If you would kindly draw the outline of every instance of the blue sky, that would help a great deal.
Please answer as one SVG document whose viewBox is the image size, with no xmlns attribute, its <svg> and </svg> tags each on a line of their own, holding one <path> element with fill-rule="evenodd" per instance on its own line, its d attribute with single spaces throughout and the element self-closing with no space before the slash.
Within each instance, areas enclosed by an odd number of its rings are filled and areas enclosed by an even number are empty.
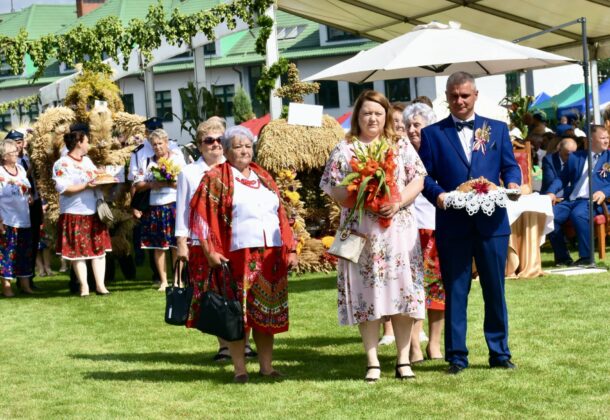
<svg viewBox="0 0 610 420">
<path fill-rule="evenodd" d="M 77 2 L 74 0 L 12 0 L 13 6 L 16 11 L 20 10 L 33 4 L 74 4 Z M 11 0 L 0 0 L 0 13 L 5 13 L 11 11 Z"/>
</svg>

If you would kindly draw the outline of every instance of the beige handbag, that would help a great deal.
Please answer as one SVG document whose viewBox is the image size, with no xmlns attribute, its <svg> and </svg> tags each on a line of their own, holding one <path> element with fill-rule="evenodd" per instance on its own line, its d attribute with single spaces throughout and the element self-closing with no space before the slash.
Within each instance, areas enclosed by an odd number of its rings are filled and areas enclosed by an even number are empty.
<svg viewBox="0 0 610 420">
<path fill-rule="evenodd" d="M 104 200 L 103 198 L 98 198 L 96 205 L 97 213 L 100 220 L 106 225 L 111 226 L 114 222 L 114 217 L 110 208 L 108 204 Z"/>
<path fill-rule="evenodd" d="M 358 233 L 346 228 L 338 230 L 333 243 L 327 252 L 339 258 L 345 259 L 354 263 L 358 263 L 359 258 L 366 242 L 366 237 Z"/>
</svg>

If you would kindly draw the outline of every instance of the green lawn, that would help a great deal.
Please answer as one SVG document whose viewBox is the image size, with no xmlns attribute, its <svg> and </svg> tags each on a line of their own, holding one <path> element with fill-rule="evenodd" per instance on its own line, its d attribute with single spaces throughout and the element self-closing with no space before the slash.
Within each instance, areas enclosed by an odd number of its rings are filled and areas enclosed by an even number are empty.
<svg viewBox="0 0 610 420">
<path fill-rule="evenodd" d="M 371 418 L 450 417 L 607 418 L 610 414 L 610 328 L 608 322 L 610 279 L 608 274 L 574 277 L 549 276 L 532 280 L 508 280 L 507 289 L 510 323 L 510 344 L 517 371 L 489 370 L 482 330 L 482 301 L 479 284 L 474 282 L 469 307 L 469 340 L 471 368 L 456 377 L 446 376 L 444 362 L 427 362 L 415 367 L 417 380 L 400 382 L 393 379 L 394 351 L 386 346 L 381 349 L 382 381 L 371 386 L 363 381 L 365 361 L 357 329 L 337 326 L 335 276 L 322 274 L 292 278 L 290 285 L 291 331 L 277 336 L 275 357 L 277 367 L 288 376 L 278 383 L 252 375 L 249 385 L 233 385 L 231 365 L 210 362 L 216 348 L 215 339 L 197 331 L 163 324 L 164 297 L 143 278 L 140 282 L 117 281 L 109 286 L 112 296 L 73 297 L 68 294 L 66 275 L 37 281 L 44 290 L 37 296 L 0 300 L 2 351 L 0 418 L 213 418 Z M 248 367 L 253 374 L 259 366 L 252 362 Z"/>
</svg>

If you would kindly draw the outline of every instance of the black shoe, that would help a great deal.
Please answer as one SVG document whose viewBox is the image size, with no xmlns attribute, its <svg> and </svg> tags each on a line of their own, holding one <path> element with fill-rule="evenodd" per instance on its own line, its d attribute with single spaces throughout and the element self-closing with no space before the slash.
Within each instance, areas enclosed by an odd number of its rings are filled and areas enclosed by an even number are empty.
<svg viewBox="0 0 610 420">
<path fill-rule="evenodd" d="M 373 383 L 378 381 L 381 378 L 377 377 L 378 378 L 370 377 L 365 377 L 365 381 L 369 383 Z M 370 370 L 375 369 L 382 371 L 381 370 L 380 366 L 368 366 L 366 370 L 368 374 L 369 369 Z"/>
<path fill-rule="evenodd" d="M 231 359 L 231 357 L 229 353 L 229 349 L 226 347 L 220 347 L 218 351 L 214 357 L 213 356 L 213 361 L 218 362 L 226 361 Z"/>
<path fill-rule="evenodd" d="M 516 369 L 516 365 L 509 360 L 501 360 L 503 361 L 498 361 L 491 363 L 490 364 L 490 368 L 510 369 Z"/>
<path fill-rule="evenodd" d="M 411 366 L 411 364 L 409 363 L 406 363 L 402 364 L 396 364 L 395 371 L 395 378 L 398 379 L 402 380 L 407 379 L 414 379 L 416 375 L 412 374 L 408 375 L 403 375 L 401 374 L 399 369 L 402 367 Z"/>
<path fill-rule="evenodd" d="M 582 267 L 591 266 L 592 264 L 589 257 L 585 257 L 587 258 L 580 258 L 571 264 L 571 266 L 575 266 Z"/>
<path fill-rule="evenodd" d="M 568 258 L 568 259 L 557 261 L 555 261 L 555 266 L 559 267 L 564 266 L 568 267 L 573 265 L 574 262 L 572 258 Z"/>
<path fill-rule="evenodd" d="M 465 367 L 455 364 L 450 364 L 446 372 L 450 375 L 456 375 L 458 374 L 465 369 Z"/>
<path fill-rule="evenodd" d="M 245 348 L 245 357 L 249 359 L 256 358 L 258 355 L 258 353 L 252 349 L 250 345 L 246 345 Z"/>
</svg>

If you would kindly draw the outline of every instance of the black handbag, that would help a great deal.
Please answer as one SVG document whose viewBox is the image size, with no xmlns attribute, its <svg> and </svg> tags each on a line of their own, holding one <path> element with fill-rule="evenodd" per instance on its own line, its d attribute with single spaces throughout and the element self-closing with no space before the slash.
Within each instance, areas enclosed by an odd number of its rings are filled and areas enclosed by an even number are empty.
<svg viewBox="0 0 610 420">
<path fill-rule="evenodd" d="M 180 265 L 180 261 L 177 261 L 174 270 L 174 283 L 165 289 L 166 295 L 165 322 L 172 325 L 185 325 L 189 314 L 193 293 L 193 286 L 190 281 L 190 277 L 188 273 L 188 263 L 184 262 L 182 265 L 182 274 L 181 276 L 183 287 L 180 287 L 178 280 L 179 276 L 177 275 Z"/>
<path fill-rule="evenodd" d="M 136 209 L 140 211 L 144 211 L 148 210 L 150 206 L 149 202 L 150 198 L 150 189 L 146 189 L 148 190 L 143 190 L 136 192 L 133 196 L 131 200 L 131 208 Z"/>
<path fill-rule="evenodd" d="M 242 306 L 238 300 L 231 300 L 227 298 L 227 283 L 233 289 L 233 281 L 230 268 L 224 261 L 219 269 L 211 269 L 208 279 L 207 291 L 202 296 L 200 304 L 200 315 L 197 323 L 196 328 L 203 332 L 216 336 L 228 341 L 237 341 L 244 338 L 244 324 Z M 209 285 L 216 271 L 219 281 L 219 287 L 222 294 L 211 291 Z M 235 290 L 233 291 L 236 296 Z"/>
</svg>

